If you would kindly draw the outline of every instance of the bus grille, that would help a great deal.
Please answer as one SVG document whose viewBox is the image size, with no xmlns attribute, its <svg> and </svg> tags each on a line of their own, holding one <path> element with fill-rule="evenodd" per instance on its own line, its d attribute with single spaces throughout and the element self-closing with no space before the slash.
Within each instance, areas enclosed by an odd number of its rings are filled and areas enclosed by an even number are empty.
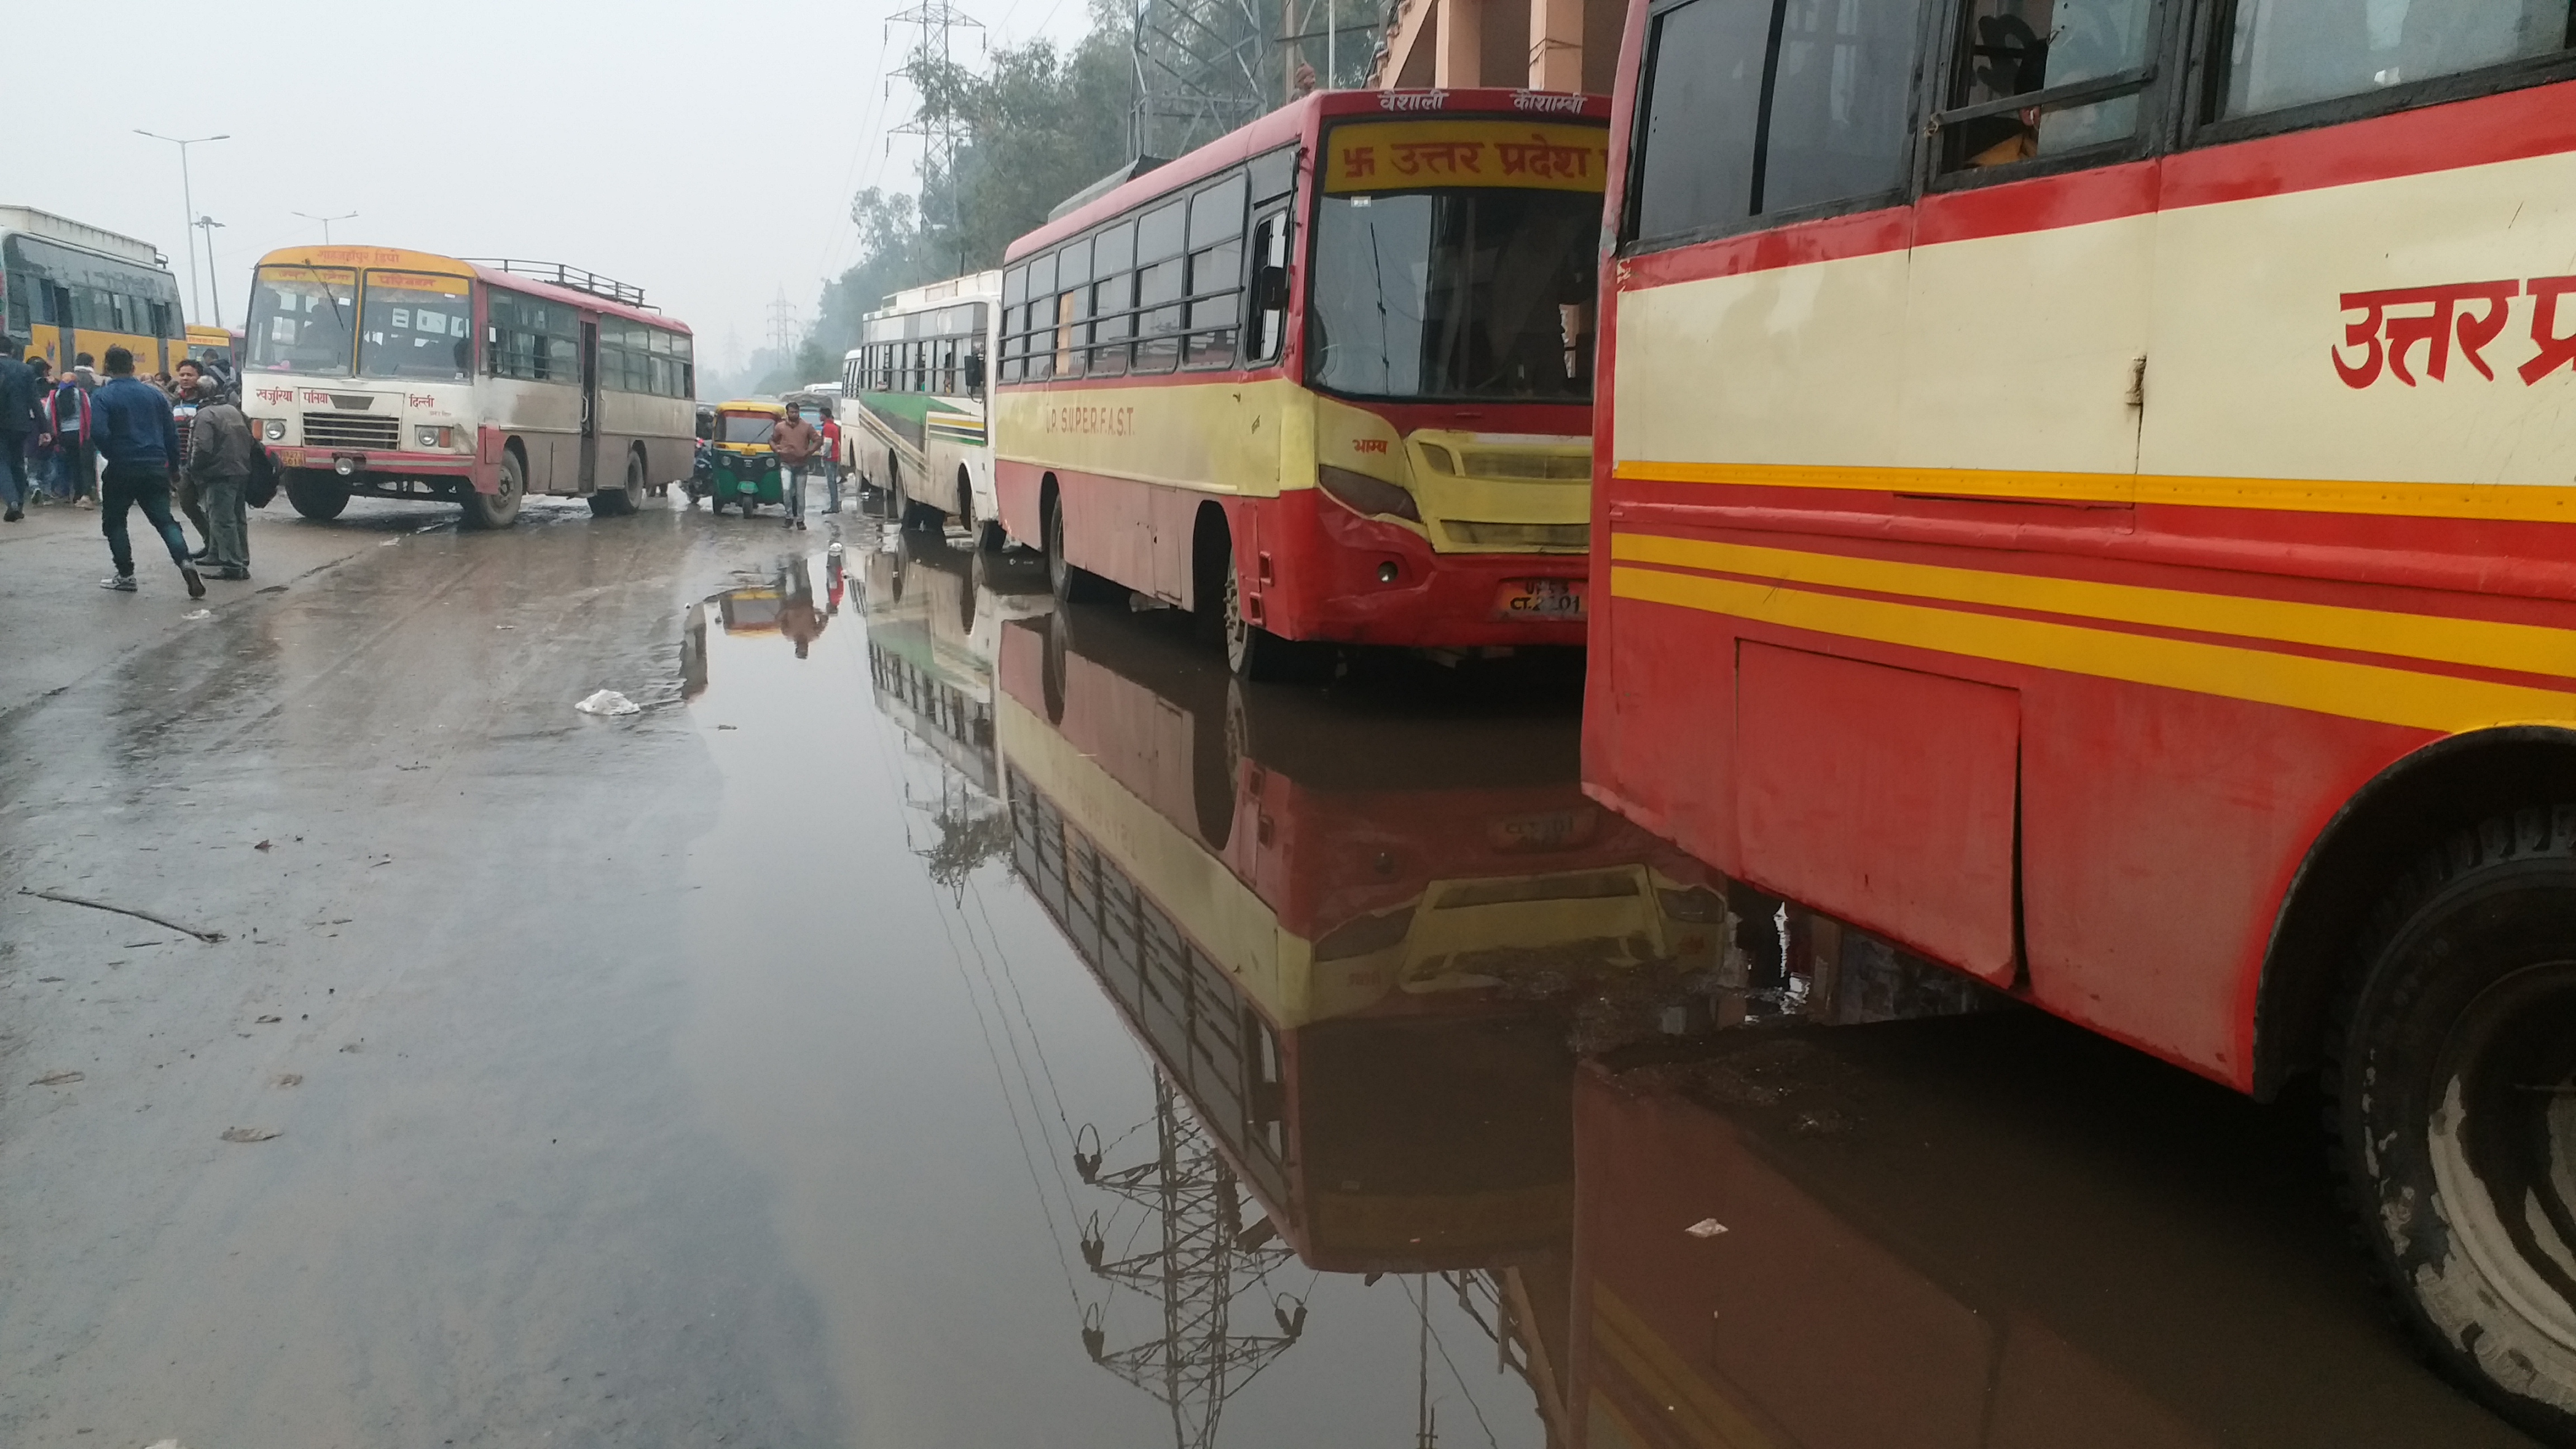
<svg viewBox="0 0 2576 1449">
<path fill-rule="evenodd" d="M 331 413 L 306 412 L 303 416 L 303 441 L 307 446 L 366 448 L 389 450 L 398 448 L 400 440 L 400 421 L 394 418 Z"/>
<path fill-rule="evenodd" d="M 1443 520 L 1441 526 L 1450 542 L 1456 546 L 1493 549 L 1589 549 L 1589 528 L 1587 524 L 1531 524 L 1454 520 Z"/>
<path fill-rule="evenodd" d="M 1461 462 L 1464 473 L 1469 477 L 1588 481 L 1592 473 L 1592 460 L 1586 452 L 1575 454 L 1468 450 L 1464 452 Z"/>
</svg>

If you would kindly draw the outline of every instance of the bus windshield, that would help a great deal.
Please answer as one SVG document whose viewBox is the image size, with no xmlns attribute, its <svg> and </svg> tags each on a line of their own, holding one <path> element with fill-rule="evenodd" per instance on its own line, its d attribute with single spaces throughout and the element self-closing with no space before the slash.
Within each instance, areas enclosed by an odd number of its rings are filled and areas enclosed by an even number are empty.
<svg viewBox="0 0 2576 1449">
<path fill-rule="evenodd" d="M 718 441 L 733 444 L 765 444 L 770 442 L 778 419 L 764 414 L 727 413 L 720 418 Z"/>
<path fill-rule="evenodd" d="M 274 266 L 259 269 L 254 285 L 247 340 L 250 370 L 338 376 L 350 376 L 354 341 L 356 274 L 351 269 Z"/>
<path fill-rule="evenodd" d="M 427 274 L 369 271 L 361 309 L 359 373 L 365 377 L 457 381 L 471 378 L 473 363 L 471 284 L 464 278 Z"/>
<path fill-rule="evenodd" d="M 1588 400 L 1591 390 L 1591 327 L 1601 202 L 1596 192 L 1462 187 L 1452 190 L 1326 196 L 1320 199 L 1308 336 L 1315 384 L 1338 394 L 1383 398 Z"/>
</svg>

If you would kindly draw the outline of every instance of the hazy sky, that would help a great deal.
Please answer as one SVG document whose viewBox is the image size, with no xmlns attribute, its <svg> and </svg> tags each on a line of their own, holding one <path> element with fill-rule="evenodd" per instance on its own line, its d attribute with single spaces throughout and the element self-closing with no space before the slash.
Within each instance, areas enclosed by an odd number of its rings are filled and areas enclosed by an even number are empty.
<svg viewBox="0 0 2576 1449">
<path fill-rule="evenodd" d="M 133 134 L 136 127 L 179 137 L 229 133 L 231 139 L 190 148 L 195 208 L 221 222 L 212 258 L 228 325 L 240 326 L 251 266 L 269 248 L 321 240 L 321 227 L 294 214 L 360 213 L 331 227 L 334 240 L 571 263 L 644 287 L 648 300 L 698 331 L 707 361 L 728 369 L 764 337 L 768 306 L 781 288 L 809 320 L 821 281 L 853 260 L 847 198 L 862 185 L 911 188 L 917 145 L 885 134 L 909 112 L 910 92 L 885 85 L 909 32 L 887 38 L 885 19 L 909 0 L 463 1 L 401 7 L 376 0 L 235 0 L 191 6 L 131 0 L 111 7 L 119 40 L 105 61 L 75 45 L 13 67 L 9 114 L 44 126 L 42 136 L 16 127 L 0 161 L 0 204 L 27 204 L 151 241 L 169 255 L 183 291 L 189 286 L 178 148 Z M 1085 0 L 962 0 L 996 44 L 1081 34 Z M 973 61 L 977 40 L 966 32 L 958 53 Z"/>
</svg>

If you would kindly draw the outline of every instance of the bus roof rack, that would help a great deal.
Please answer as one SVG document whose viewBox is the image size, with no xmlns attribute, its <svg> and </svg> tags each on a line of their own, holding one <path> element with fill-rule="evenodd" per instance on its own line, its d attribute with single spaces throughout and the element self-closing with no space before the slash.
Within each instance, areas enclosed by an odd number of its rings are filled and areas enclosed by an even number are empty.
<svg viewBox="0 0 2576 1449">
<path fill-rule="evenodd" d="M 629 306 L 659 311 L 645 302 L 642 288 L 561 263 L 502 258 L 463 258 L 468 262 L 593 295 Z"/>
</svg>

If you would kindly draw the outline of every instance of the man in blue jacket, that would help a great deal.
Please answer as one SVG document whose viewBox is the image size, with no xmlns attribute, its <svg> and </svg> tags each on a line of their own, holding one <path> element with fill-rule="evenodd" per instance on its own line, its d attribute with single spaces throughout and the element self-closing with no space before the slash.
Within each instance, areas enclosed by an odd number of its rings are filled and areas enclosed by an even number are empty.
<svg viewBox="0 0 2576 1449">
<path fill-rule="evenodd" d="M 19 357 L 19 344 L 0 335 L 0 522 L 20 521 L 28 491 L 26 462 L 28 437 L 38 426 L 38 387 L 34 373 Z"/>
<path fill-rule="evenodd" d="M 108 541 L 116 574 L 101 584 L 112 591 L 135 592 L 138 588 L 125 520 L 129 505 L 137 506 L 162 537 L 181 572 L 191 598 L 204 598 L 206 587 L 191 562 L 186 537 L 170 515 L 171 477 L 179 461 L 177 428 L 168 395 L 135 377 L 132 353 L 121 345 L 108 348 L 105 360 L 109 380 L 91 394 L 92 435 L 104 464 L 100 513 L 103 532 Z"/>
</svg>

